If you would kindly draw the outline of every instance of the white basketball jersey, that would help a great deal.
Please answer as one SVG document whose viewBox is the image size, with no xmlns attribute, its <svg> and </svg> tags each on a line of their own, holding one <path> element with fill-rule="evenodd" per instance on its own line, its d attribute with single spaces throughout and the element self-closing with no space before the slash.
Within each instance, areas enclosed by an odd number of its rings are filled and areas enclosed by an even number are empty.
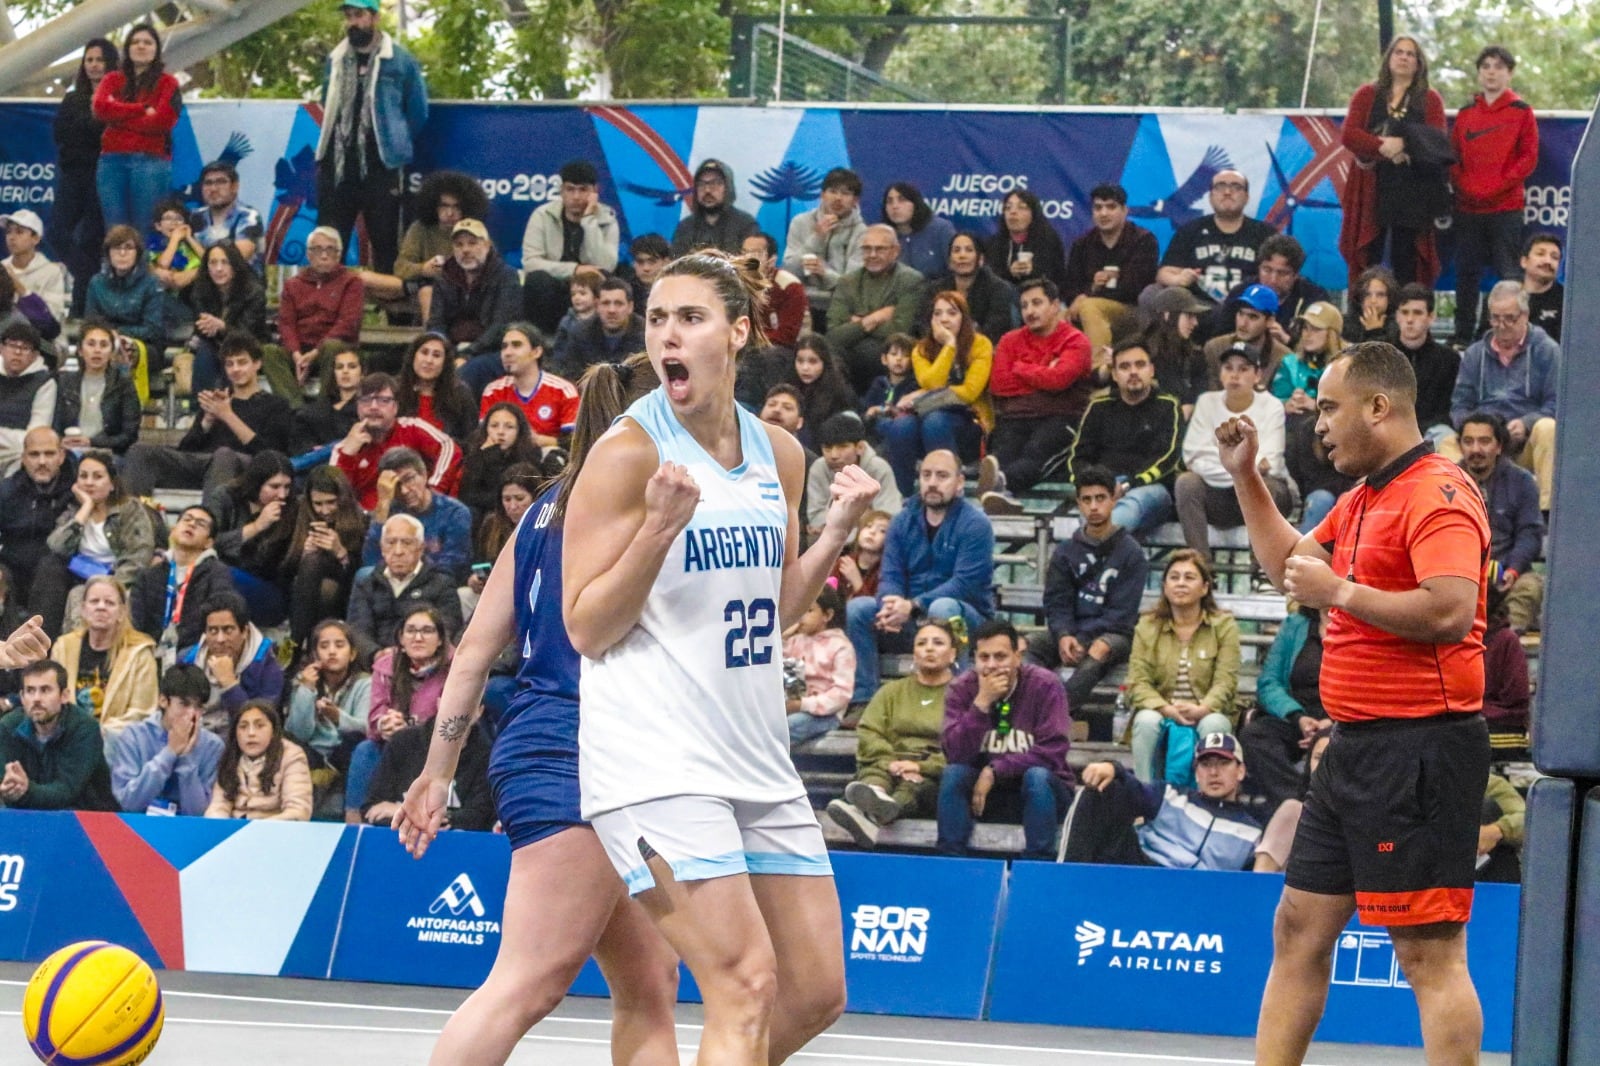
<svg viewBox="0 0 1600 1066">
<path fill-rule="evenodd" d="M 583 659 L 581 680 L 580 777 L 584 818 L 652 799 L 691 794 L 754 802 L 781 802 L 806 795 L 789 755 L 782 668 L 782 642 L 779 606 L 788 511 L 769 438 L 760 420 L 738 407 L 743 463 L 731 471 L 718 464 L 678 422 L 662 389 L 655 390 L 625 412 L 655 440 L 661 460 L 684 465 L 702 492 L 694 517 L 674 541 L 634 628 L 596 660 Z"/>
</svg>

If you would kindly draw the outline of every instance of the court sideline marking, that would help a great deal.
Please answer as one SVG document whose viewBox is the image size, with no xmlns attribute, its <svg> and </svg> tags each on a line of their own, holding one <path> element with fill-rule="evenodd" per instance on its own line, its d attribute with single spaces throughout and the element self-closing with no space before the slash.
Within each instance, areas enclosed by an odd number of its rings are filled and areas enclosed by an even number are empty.
<svg viewBox="0 0 1600 1066">
<path fill-rule="evenodd" d="M 1251 1066 L 1253 1060 L 1228 1058 L 1201 1058 L 1154 1052 L 1138 1052 L 939 1040 L 825 1032 L 816 1040 L 845 1040 L 902 1045 L 924 1045 L 980 1051 L 1003 1051 L 1072 1056 L 1089 1056 L 1135 1062 L 1172 1062 L 1201 1064 L 1205 1066 Z M 318 1001 L 171 990 L 163 990 L 163 998 L 184 998 L 316 1008 L 449 1016 L 455 1011 L 435 1008 L 411 1008 L 395 1005 Z M 438 1030 L 408 1028 L 237 1020 L 168 1018 L 193 1024 L 407 1033 L 437 1036 Z M 539 1024 L 554 1022 L 610 1026 L 610 1019 L 577 1018 L 552 1014 Z M 609 1040 L 544 1036 L 535 1032 L 523 1039 L 609 1044 Z M 991 1063 L 961 1063 L 943 1059 L 934 1066 L 995 1066 Z M 802 1051 L 794 1057 L 837 1058 L 836 1053 Z M 860 1060 L 890 1063 L 923 1063 L 927 1060 L 877 1058 Z M 0 979 L 0 986 L 25 987 L 26 981 Z M 697 1031 L 703 1027 L 690 1023 L 676 1023 L 678 1029 Z M 20 1016 L 20 1012 L 0 1011 L 0 1016 Z"/>
<path fill-rule="evenodd" d="M 285 1022 L 186 1018 L 167 1016 L 165 1025 L 192 1025 L 239 1028 L 260 1028 L 315 1031 L 438 1036 L 439 1030 L 416 1028 Z M 842 1052 L 800 1051 L 790 1058 L 836 1060 L 847 1057 L 850 1062 L 888 1064 L 895 1066 L 998 1066 L 994 1060 L 961 1060 L 891 1057 Z M 1090 1062 L 1107 1058 L 1140 1062 L 1167 1062 L 1176 1061 L 1224 1066 L 1250 1066 L 1249 1060 L 1182 1057 L 1168 1055 L 1070 1049 L 1030 1048 L 1032 1050 L 1087 1057 Z M 609 1046 L 610 1039 L 582 1037 L 564 1037 L 531 1033 L 521 1038 L 526 1041 L 571 1044 Z M 18 1011 L 0 1011 L 0 1017 L 21 1017 Z M 679 1051 L 694 1051 L 696 1046 L 679 1044 Z M 952 1046 L 983 1048 L 991 1045 L 957 1044 Z"/>
</svg>

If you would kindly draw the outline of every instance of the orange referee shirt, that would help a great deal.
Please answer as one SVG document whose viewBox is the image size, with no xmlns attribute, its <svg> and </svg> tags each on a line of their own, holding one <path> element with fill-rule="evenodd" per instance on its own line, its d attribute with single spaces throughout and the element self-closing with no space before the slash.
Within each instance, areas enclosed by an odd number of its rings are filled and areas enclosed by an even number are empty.
<svg viewBox="0 0 1600 1066">
<path fill-rule="evenodd" d="M 1427 644 L 1401 638 L 1336 607 L 1331 610 L 1320 675 L 1320 693 L 1324 708 L 1334 720 L 1351 722 L 1390 718 L 1420 718 L 1450 712 L 1481 711 L 1485 683 L 1483 661 L 1490 531 L 1484 502 L 1474 481 L 1455 464 L 1433 452 L 1426 441 L 1345 494 L 1312 534 L 1332 555 L 1333 572 L 1357 583 L 1385 591 L 1409 591 L 1431 578 L 1449 576 L 1478 581 L 1479 593 L 1474 625 L 1464 641 L 1452 644 Z"/>
</svg>

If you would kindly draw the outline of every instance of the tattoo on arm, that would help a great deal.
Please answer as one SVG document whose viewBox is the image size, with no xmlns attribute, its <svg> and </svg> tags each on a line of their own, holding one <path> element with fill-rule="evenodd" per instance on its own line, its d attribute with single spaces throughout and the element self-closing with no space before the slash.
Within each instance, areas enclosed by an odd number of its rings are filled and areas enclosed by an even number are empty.
<svg viewBox="0 0 1600 1066">
<path fill-rule="evenodd" d="M 469 716 L 463 715 L 456 715 L 442 722 L 439 727 L 439 735 L 447 742 L 454 743 L 462 739 L 465 735 L 469 727 Z"/>
</svg>

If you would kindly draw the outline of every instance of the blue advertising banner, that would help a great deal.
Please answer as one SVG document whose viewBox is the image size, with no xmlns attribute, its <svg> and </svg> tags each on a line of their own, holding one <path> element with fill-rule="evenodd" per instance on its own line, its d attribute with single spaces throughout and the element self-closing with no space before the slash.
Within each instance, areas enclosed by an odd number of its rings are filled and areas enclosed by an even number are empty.
<svg viewBox="0 0 1600 1066">
<path fill-rule="evenodd" d="M 511 853 L 506 838 L 497 834 L 441 833 L 420 860 L 409 855 L 394 832 L 364 831 L 357 848 L 331 973 L 334 979 L 476 987 L 486 978 L 499 947 Z"/>
<path fill-rule="evenodd" d="M 422 860 L 411 859 L 391 830 L 337 825 L 0 810 L 0 959 L 34 961 L 73 941 L 98 937 L 126 945 L 158 968 L 476 987 L 491 967 L 501 939 L 511 852 L 502 835 L 442 833 Z M 840 898 L 850 1011 L 1229 1035 L 1251 1034 L 1271 957 L 1271 925 L 1283 880 L 1270 875 L 1020 863 L 909 856 L 838 853 L 832 856 Z M 1319 1037 L 1326 1040 L 1419 1045 L 1416 1008 L 1386 931 L 1352 925 L 1336 944 L 1329 1002 Z M 1468 941 L 1470 966 L 1485 1010 L 1485 1049 L 1510 1048 L 1518 886 L 1479 885 Z M 591 960 L 571 988 L 575 994 L 604 996 L 607 987 Z M 698 989 L 681 973 L 680 1000 L 698 1000 Z"/>
<path fill-rule="evenodd" d="M 996 959 L 989 1017 L 993 1020 L 1241 1036 L 1252 1034 L 1271 959 L 1273 915 L 1282 889 L 1282 877 L 1263 874 L 1025 863 L 1013 869 Z M 1329 998 L 1319 1040 L 1421 1046 L 1415 1000 L 1399 969 L 1388 933 L 1353 923 L 1337 943 Z M 1469 962 L 1484 1009 L 1486 1050 L 1509 1051 L 1518 887 L 1480 885 L 1468 934 Z M 1175 890 L 1174 874 L 1184 878 L 1183 888 Z"/>
<path fill-rule="evenodd" d="M 842 909 L 849 1011 L 975 1019 L 981 1018 L 994 936 L 998 925 L 1006 875 L 1006 864 L 983 860 L 842 853 L 831 854 Z"/>
<path fill-rule="evenodd" d="M 623 244 L 650 231 L 670 237 L 683 214 L 694 167 L 707 158 L 723 159 L 734 176 L 734 200 L 782 243 L 793 216 L 817 206 L 823 175 L 834 166 L 853 166 L 864 180 L 863 216 L 878 222 L 884 192 L 894 180 L 913 181 L 937 213 L 984 235 L 995 232 L 1004 194 L 1023 187 L 1040 197 L 1046 218 L 1068 242 L 1089 229 L 1088 192 L 1102 181 L 1125 186 L 1133 220 L 1152 229 L 1164 248 L 1177 226 L 1206 213 L 1210 178 L 1223 167 L 1240 170 L 1251 182 L 1247 212 L 1298 238 L 1308 251 L 1306 275 L 1332 289 L 1344 289 L 1347 275 L 1337 248 L 1339 199 L 1354 159 L 1339 144 L 1340 115 L 1273 112 L 1030 112 L 893 108 L 855 109 L 654 104 L 633 106 L 442 103 L 433 108 L 406 182 L 414 191 L 427 171 L 445 166 L 477 176 L 490 196 L 489 229 L 506 260 L 520 266 L 522 233 L 530 212 L 558 196 L 557 170 L 567 159 L 588 158 L 600 170 L 602 199 L 618 211 Z M 228 158 L 241 172 L 242 199 L 268 217 L 267 255 L 282 264 L 303 263 L 305 238 L 316 221 L 315 149 L 321 117 L 319 106 L 285 101 L 197 101 L 187 106 L 174 135 L 173 183 L 197 204 L 199 168 L 210 158 Z M 0 102 L 0 210 L 29 206 L 45 218 L 47 251 L 60 255 L 49 230 L 57 173 L 50 129 L 54 103 Z M 1528 184 L 1525 224 L 1565 236 L 1570 195 L 1570 166 L 1585 124 L 1581 117 L 1542 116 L 1540 163 Z M 1453 287 L 1448 229 L 1441 250 L 1448 268 L 1437 287 Z"/>
</svg>

